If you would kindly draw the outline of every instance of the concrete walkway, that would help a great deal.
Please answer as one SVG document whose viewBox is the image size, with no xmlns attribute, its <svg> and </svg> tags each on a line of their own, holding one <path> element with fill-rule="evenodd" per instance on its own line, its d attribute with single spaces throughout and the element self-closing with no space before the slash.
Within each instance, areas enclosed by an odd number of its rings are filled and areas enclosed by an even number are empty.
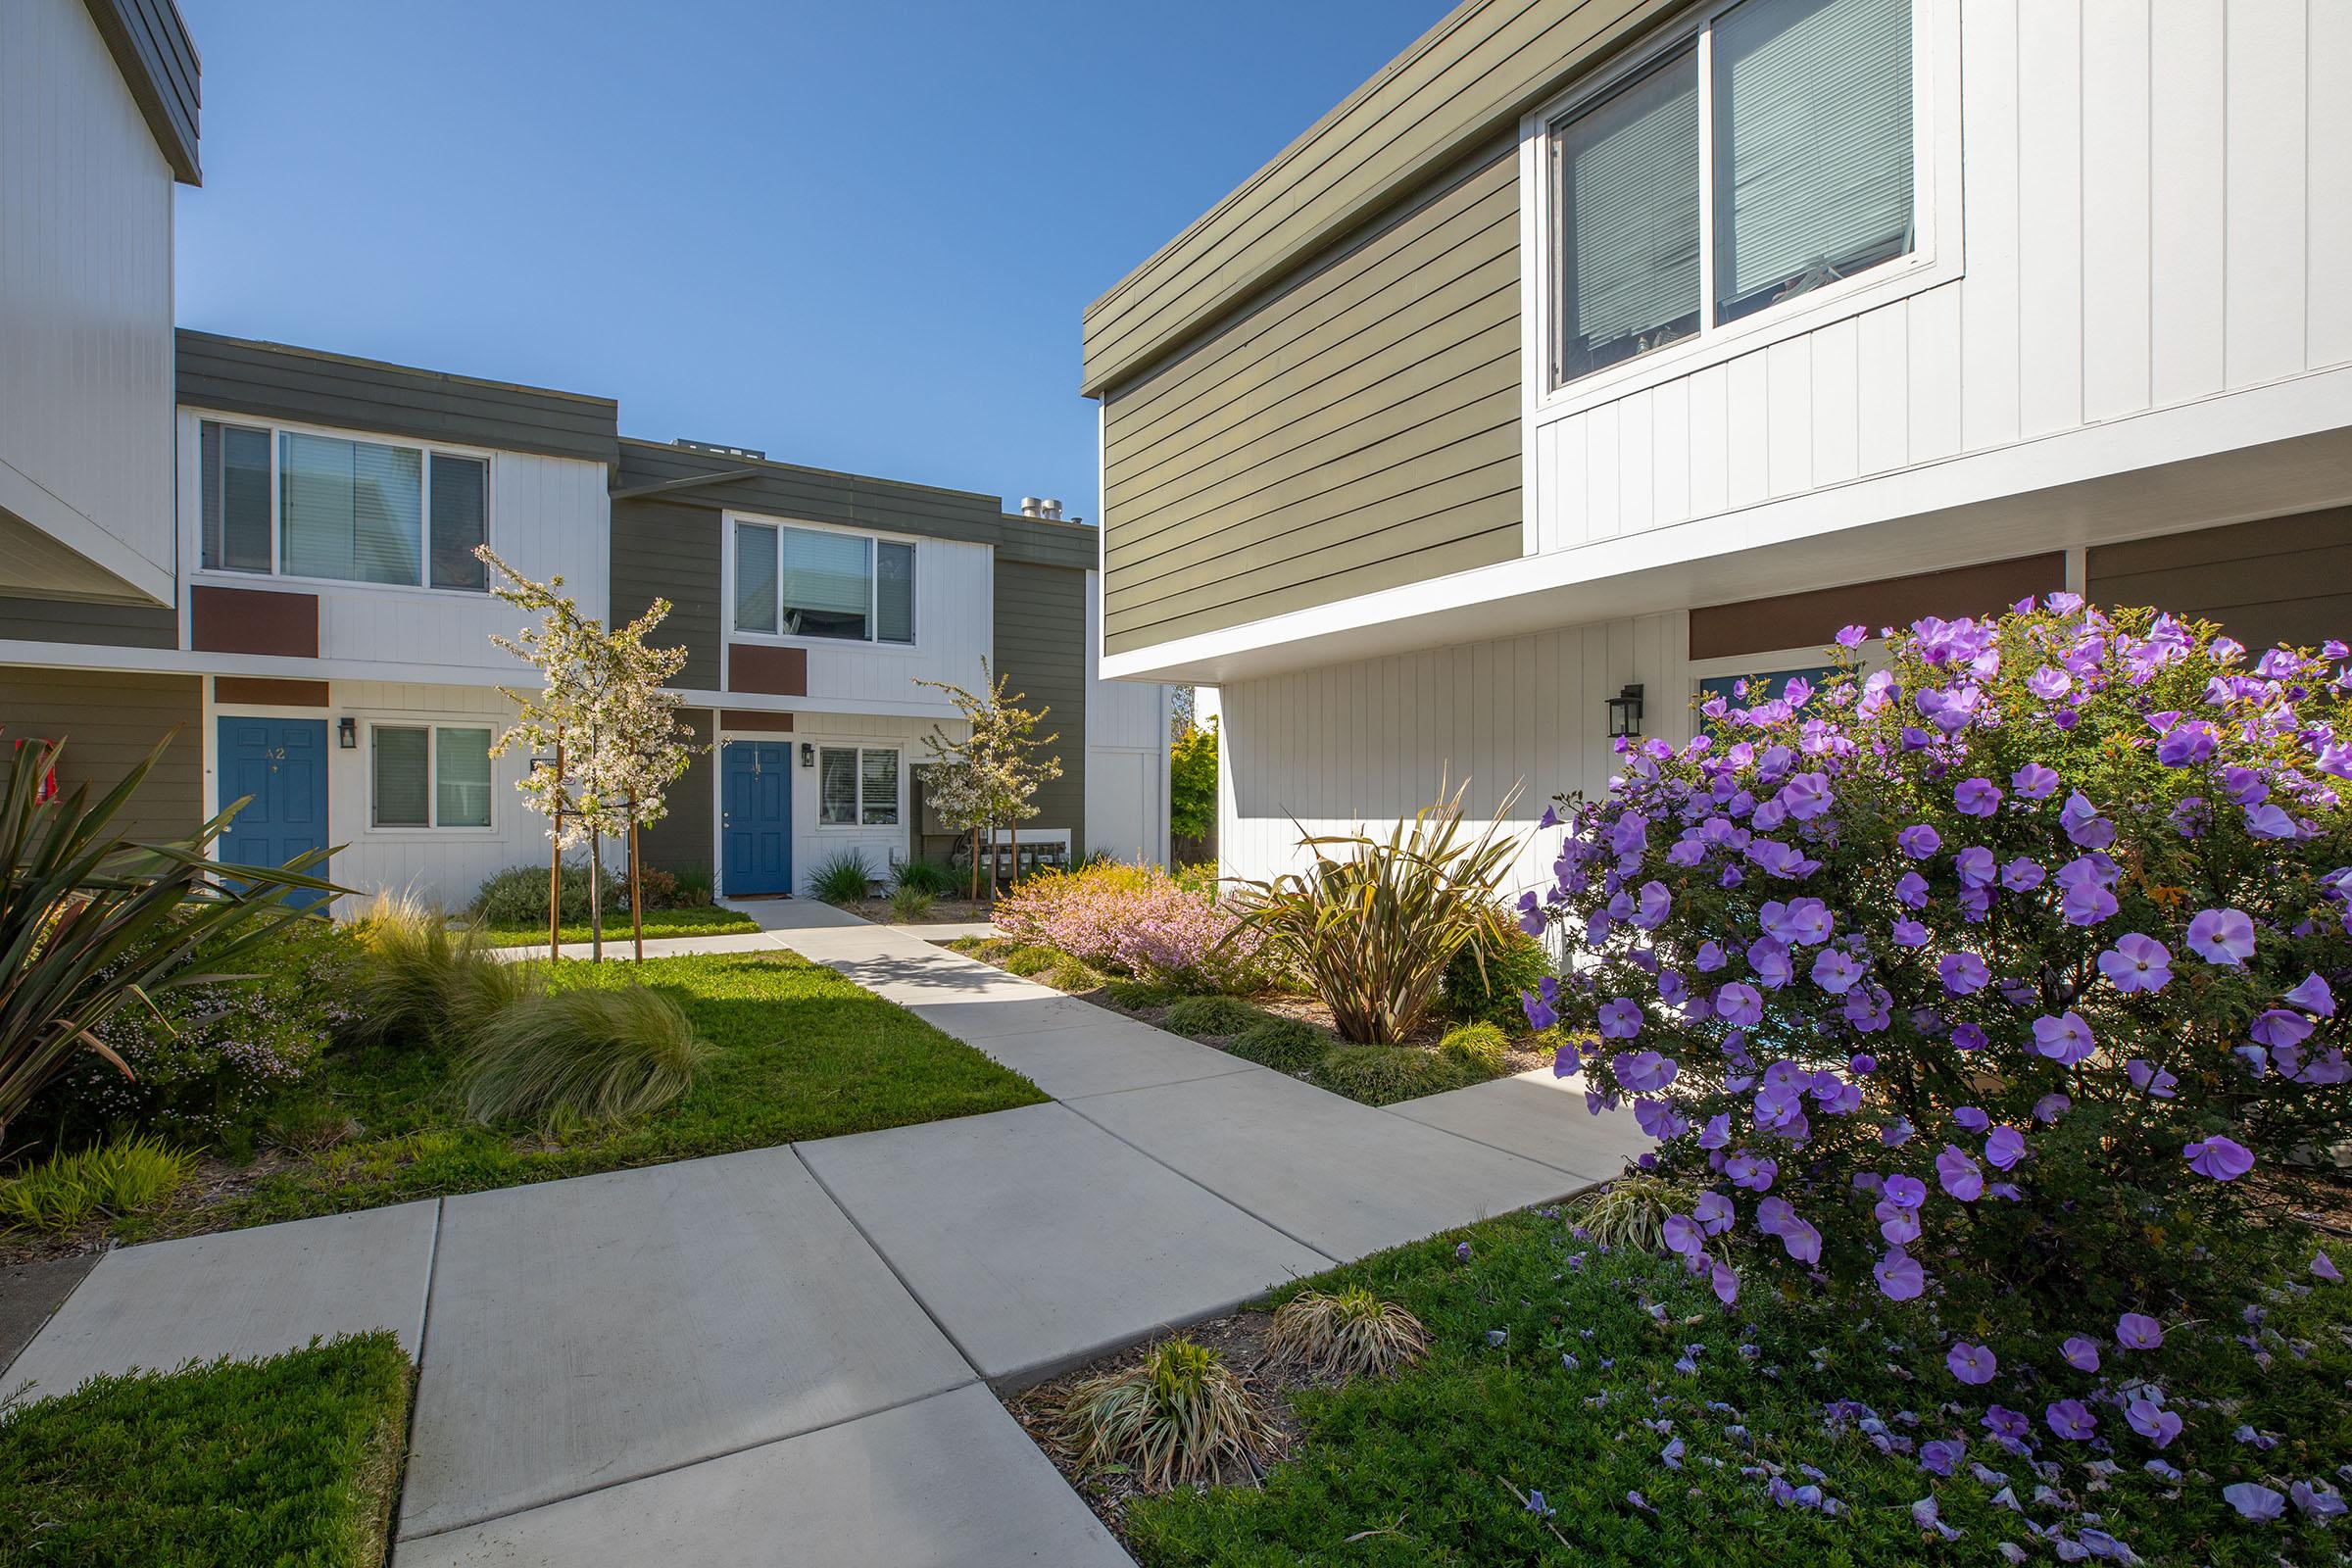
<svg viewBox="0 0 2352 1568">
<path fill-rule="evenodd" d="M 388 1326 L 418 1358 L 420 1375 L 395 1565 L 818 1562 L 847 1565 L 1124 1564 L 1126 1558 L 992 1394 L 1043 1379 L 1163 1327 L 1220 1314 L 1285 1279 L 1604 1180 L 1645 1143 L 1626 1119 L 1592 1117 L 1545 1078 L 1510 1079 L 1376 1110 L 951 954 L 911 929 L 875 926 L 810 902 L 746 904 L 760 934 L 662 940 L 663 953 L 789 948 L 841 972 L 1031 1078 L 1052 1104 L 119 1250 L 109 1254 L 0 1381 L 0 1396 L 29 1381 L 59 1393 L 97 1372 L 291 1348 L 322 1334 Z"/>
</svg>

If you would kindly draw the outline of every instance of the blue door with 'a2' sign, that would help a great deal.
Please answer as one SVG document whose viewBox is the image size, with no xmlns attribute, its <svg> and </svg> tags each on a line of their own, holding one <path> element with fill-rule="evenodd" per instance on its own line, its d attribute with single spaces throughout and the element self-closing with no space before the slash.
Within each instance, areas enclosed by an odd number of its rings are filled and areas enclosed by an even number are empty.
<svg viewBox="0 0 2352 1568">
<path fill-rule="evenodd" d="M 730 897 L 788 894 L 792 891 L 791 744 L 738 740 L 722 743 L 722 824 L 723 893 Z"/>
<path fill-rule="evenodd" d="M 304 853 L 327 846 L 327 727 L 324 719 L 310 718 L 221 716 L 218 720 L 218 799 L 223 809 L 245 796 L 250 798 L 219 840 L 218 855 L 222 863 L 278 866 Z M 326 876 L 321 865 L 311 874 Z"/>
</svg>

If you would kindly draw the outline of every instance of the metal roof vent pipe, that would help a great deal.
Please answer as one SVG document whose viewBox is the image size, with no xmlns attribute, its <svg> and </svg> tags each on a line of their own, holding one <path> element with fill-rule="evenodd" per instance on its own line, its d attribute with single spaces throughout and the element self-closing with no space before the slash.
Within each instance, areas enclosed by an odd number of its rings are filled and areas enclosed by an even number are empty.
<svg viewBox="0 0 2352 1568">
<path fill-rule="evenodd" d="M 1046 520 L 1062 520 L 1062 502 L 1056 498 L 1045 498 L 1039 502 L 1039 515 Z"/>
<path fill-rule="evenodd" d="M 1034 518 L 1041 516 L 1043 504 L 1040 498 L 1033 496 L 1023 496 L 1018 504 L 1021 516 Z"/>
</svg>

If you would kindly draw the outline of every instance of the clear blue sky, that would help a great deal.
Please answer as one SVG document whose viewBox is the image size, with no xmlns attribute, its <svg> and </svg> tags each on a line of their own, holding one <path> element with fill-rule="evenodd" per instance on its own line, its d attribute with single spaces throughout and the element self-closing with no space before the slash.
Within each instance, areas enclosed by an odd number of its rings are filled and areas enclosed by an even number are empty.
<svg viewBox="0 0 2352 1568">
<path fill-rule="evenodd" d="M 1178 6 L 1041 0 L 941 4 L 433 0 L 388 9 L 286 0 L 180 0 L 203 58 L 203 187 L 178 196 L 178 313 L 182 325 L 619 398 L 623 433 L 760 446 L 774 459 L 997 493 L 1059 495 L 1073 514 L 1097 516 L 1095 405 L 1077 397 L 1079 312 L 1443 15 L 1445 0 L 1189 0 Z"/>
</svg>

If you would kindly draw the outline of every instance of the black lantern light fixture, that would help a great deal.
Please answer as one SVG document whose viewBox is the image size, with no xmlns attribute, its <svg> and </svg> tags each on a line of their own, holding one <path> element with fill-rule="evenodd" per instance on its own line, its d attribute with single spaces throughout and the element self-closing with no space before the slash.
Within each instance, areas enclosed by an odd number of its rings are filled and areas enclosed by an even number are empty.
<svg viewBox="0 0 2352 1568">
<path fill-rule="evenodd" d="M 800 747 L 800 764 L 805 769 L 813 768 L 815 764 L 815 749 L 812 743 L 803 742 Z"/>
<path fill-rule="evenodd" d="M 1643 709 L 1643 686 L 1640 683 L 1626 683 L 1619 695 L 1605 700 L 1608 712 L 1608 735 L 1612 738 L 1637 738 L 1641 737 Z"/>
<path fill-rule="evenodd" d="M 338 748 L 349 751 L 357 748 L 356 718 L 350 715 L 343 715 L 338 718 L 337 728 Z"/>
</svg>

